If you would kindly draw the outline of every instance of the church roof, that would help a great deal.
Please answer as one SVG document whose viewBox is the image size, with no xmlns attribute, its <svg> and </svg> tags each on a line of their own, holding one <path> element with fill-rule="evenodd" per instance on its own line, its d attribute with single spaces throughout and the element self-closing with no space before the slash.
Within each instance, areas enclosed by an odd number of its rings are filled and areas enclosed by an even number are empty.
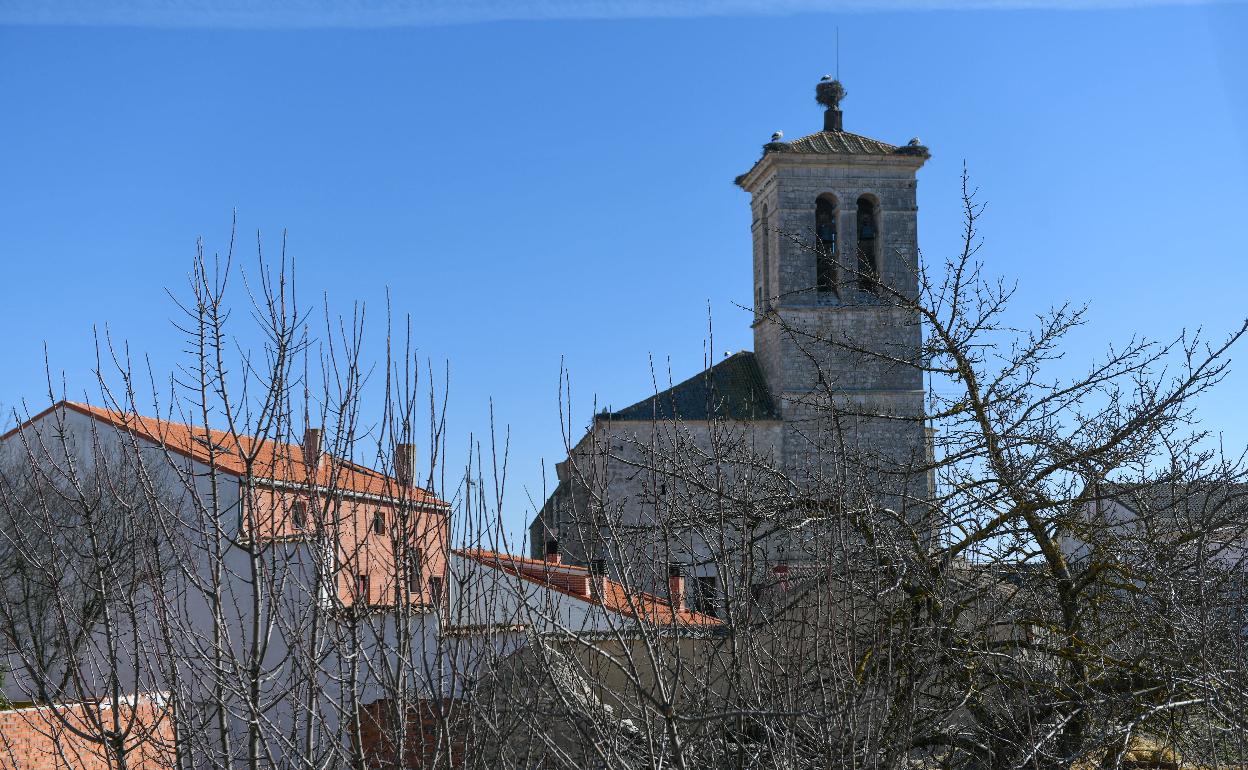
<svg viewBox="0 0 1248 770">
<path fill-rule="evenodd" d="M 764 151 L 795 152 L 799 153 L 816 154 L 885 155 L 894 154 L 904 149 L 878 140 L 845 131 L 821 131 L 786 143 L 778 142 L 769 144 Z"/>
<path fill-rule="evenodd" d="M 788 153 L 812 155 L 887 157 L 904 156 L 920 159 L 918 165 L 930 157 L 930 153 L 917 137 L 912 139 L 904 146 L 898 146 L 849 132 L 843 130 L 843 115 L 840 104 L 847 94 L 841 82 L 831 75 L 825 75 L 816 86 L 816 102 L 825 107 L 823 130 L 788 142 L 782 141 L 783 132 L 774 133 L 771 141 L 763 146 L 763 155 L 753 166 L 750 171 L 737 177 L 735 183 L 742 187 L 751 173 L 773 153 Z"/>
<path fill-rule="evenodd" d="M 809 155 L 851 156 L 910 156 L 918 158 L 929 158 L 930 153 L 927 147 L 913 140 L 907 145 L 899 146 L 842 130 L 824 130 L 789 141 L 773 141 L 763 145 L 763 157 L 752 166 L 751 172 L 771 153 L 787 153 Z M 740 186 L 750 172 L 746 172 L 733 180 Z"/>
<path fill-rule="evenodd" d="M 718 419 L 749 420 L 774 420 L 780 418 L 755 355 L 749 351 L 741 351 L 730 356 L 706 370 L 656 395 L 615 412 L 604 411 L 597 418 L 616 421 L 677 419 L 691 421 Z"/>
</svg>

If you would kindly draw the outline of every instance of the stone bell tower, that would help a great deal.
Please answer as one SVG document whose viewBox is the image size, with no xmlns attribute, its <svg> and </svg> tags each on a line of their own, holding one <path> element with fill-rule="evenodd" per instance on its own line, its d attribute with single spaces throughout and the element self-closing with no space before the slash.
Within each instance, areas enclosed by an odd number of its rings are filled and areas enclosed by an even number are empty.
<svg viewBox="0 0 1248 770">
<path fill-rule="evenodd" d="M 918 296 L 916 173 L 930 155 L 917 138 L 900 147 L 844 130 L 840 104 L 846 93 L 840 82 L 826 75 L 816 86 L 816 101 L 825 108 L 822 130 L 787 142 L 778 131 L 753 167 L 735 181 L 751 195 L 753 250 L 755 351 L 768 386 L 786 425 L 785 456 L 791 466 L 809 472 L 812 483 L 865 480 L 867 486 L 883 491 L 892 509 L 927 498 L 927 476 L 904 472 L 927 459 L 927 445 L 923 419 L 923 375 L 916 366 L 922 339 L 918 316 L 907 304 Z M 828 463 L 831 446 L 845 462 Z"/>
</svg>

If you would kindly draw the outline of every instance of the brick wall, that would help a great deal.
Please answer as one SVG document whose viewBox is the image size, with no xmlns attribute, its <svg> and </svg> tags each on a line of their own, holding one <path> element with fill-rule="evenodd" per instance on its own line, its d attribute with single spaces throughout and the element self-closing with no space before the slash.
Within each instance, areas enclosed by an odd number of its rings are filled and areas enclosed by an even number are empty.
<svg viewBox="0 0 1248 770">
<path fill-rule="evenodd" d="M 392 700 L 382 699 L 360 707 L 360 732 L 352 739 L 357 748 L 362 747 L 366 767 L 370 770 L 407 770 L 431 768 L 462 767 L 466 732 L 466 704 L 450 700 L 422 700 L 408 706 L 402 728 L 398 726 L 399 709 Z M 398 744 L 399 734 L 403 734 L 402 761 Z"/>
<path fill-rule="evenodd" d="M 141 696 L 136 703 L 123 703 L 117 709 L 107 704 L 81 704 L 50 706 L 15 707 L 0 712 L 0 770 L 110 770 L 117 766 L 116 757 L 110 757 L 101 739 L 116 721 L 120 728 L 128 768 L 132 770 L 164 770 L 174 767 L 174 726 L 168 705 L 159 698 Z"/>
</svg>

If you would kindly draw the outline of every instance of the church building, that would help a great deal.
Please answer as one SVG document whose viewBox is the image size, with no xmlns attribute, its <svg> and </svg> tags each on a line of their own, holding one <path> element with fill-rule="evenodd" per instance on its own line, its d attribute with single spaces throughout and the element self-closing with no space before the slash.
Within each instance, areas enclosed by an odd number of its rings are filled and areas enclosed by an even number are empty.
<svg viewBox="0 0 1248 770">
<path fill-rule="evenodd" d="M 816 87 L 816 101 L 825 108 L 822 130 L 787 142 L 778 132 L 736 184 L 751 197 L 754 352 L 736 352 L 683 382 L 621 410 L 601 412 L 558 470 L 559 484 L 530 526 L 533 557 L 557 548 L 566 562 L 580 563 L 644 587 L 666 586 L 669 572 L 687 574 L 706 602 L 725 586 L 733 567 L 754 571 L 818 557 L 801 553 L 801 530 L 806 522 L 827 522 L 856 511 L 901 528 L 921 520 L 931 485 L 921 368 L 922 329 L 916 308 L 920 285 L 917 237 L 916 174 L 930 155 L 917 138 L 899 146 L 846 131 L 840 106 L 845 92 L 838 80 L 826 76 Z"/>
</svg>

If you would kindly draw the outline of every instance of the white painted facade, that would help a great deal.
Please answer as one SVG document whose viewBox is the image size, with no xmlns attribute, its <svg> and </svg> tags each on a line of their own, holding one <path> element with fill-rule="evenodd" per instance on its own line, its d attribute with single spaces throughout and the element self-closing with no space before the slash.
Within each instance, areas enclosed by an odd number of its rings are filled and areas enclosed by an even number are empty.
<svg viewBox="0 0 1248 770">
<path fill-rule="evenodd" d="M 400 692 L 423 698 L 449 691 L 455 678 L 439 643 L 435 613 L 346 612 L 332 586 L 333 550 L 311 539 L 276 538 L 255 549 L 241 533 L 243 480 L 64 406 L 42 416 L 0 444 L 0 464 L 9 469 L 35 458 L 73 469 L 78 480 L 109 479 L 136 467 L 147 486 L 146 502 L 157 501 L 163 552 L 156 558 L 168 571 L 124 596 L 113 594 L 108 627 L 95 626 L 73 659 L 48 669 L 49 656 L 36 654 L 19 640 L 5 639 L 3 695 L 11 701 L 121 700 L 139 693 L 166 692 L 178 717 L 180 739 L 194 741 L 201 756 L 228 752 L 240 759 L 249 750 L 248 727 L 255 724 L 264 736 L 263 751 L 279 755 L 334 751 L 348 741 L 344 727 L 357 706 Z M 91 577 L 69 567 L 66 576 Z"/>
</svg>

